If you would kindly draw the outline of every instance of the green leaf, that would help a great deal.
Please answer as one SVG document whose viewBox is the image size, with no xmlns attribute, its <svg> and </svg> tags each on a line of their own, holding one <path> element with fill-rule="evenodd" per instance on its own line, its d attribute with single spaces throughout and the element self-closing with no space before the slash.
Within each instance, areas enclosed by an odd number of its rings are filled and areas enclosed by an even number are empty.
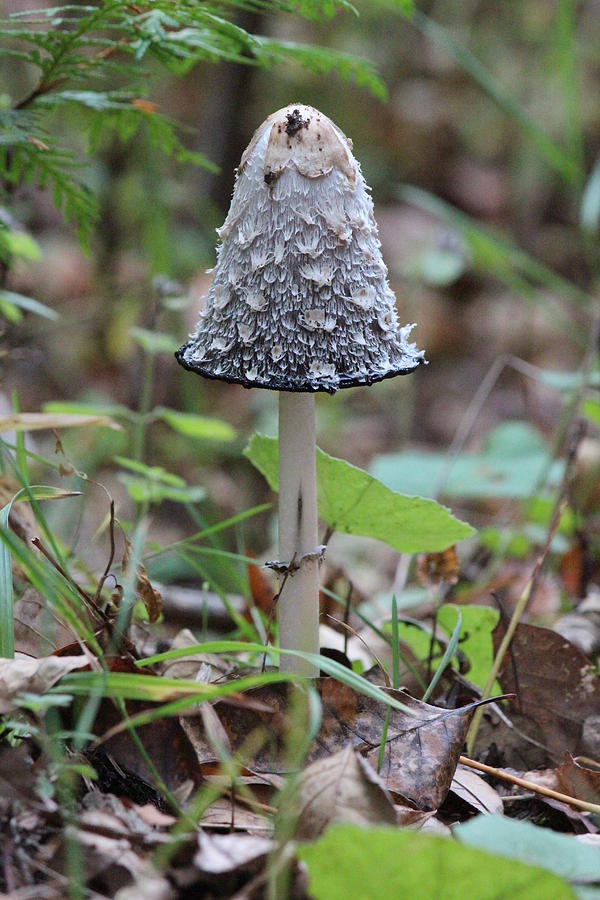
<svg viewBox="0 0 600 900">
<path fill-rule="evenodd" d="M 492 633 L 498 622 L 499 614 L 495 609 L 482 606 L 445 604 L 438 611 L 437 618 L 440 625 L 448 634 L 452 632 L 457 620 L 457 614 L 461 616 L 462 620 L 459 638 L 460 652 L 466 656 L 471 666 L 465 676 L 479 688 L 483 688 L 486 683 L 493 660 L 493 648 Z M 502 693 L 498 687 L 497 693 Z"/>
<path fill-rule="evenodd" d="M 414 496 L 404 496 L 390 489 L 366 472 L 342 460 L 332 457 L 317 448 L 317 486 L 319 515 L 333 530 L 381 540 L 400 553 L 438 552 L 472 535 L 475 531 L 471 526 L 453 517 L 449 510 L 433 501 Z M 264 476 L 273 490 L 278 490 L 278 439 L 255 434 L 243 453 Z"/>
<path fill-rule="evenodd" d="M 551 454 L 542 437 L 525 422 L 505 422 L 489 433 L 481 454 L 463 453 L 450 463 L 445 453 L 408 452 L 382 455 L 375 458 L 371 467 L 373 475 L 393 490 L 433 497 L 439 493 L 449 497 L 488 498 L 492 497 L 527 498 L 535 491 L 542 480 L 550 487 L 559 485 L 564 472 L 564 461 L 551 461 Z"/>
<path fill-rule="evenodd" d="M 234 428 L 229 424 L 219 419 L 181 412 L 161 407 L 154 410 L 154 415 L 165 422 L 173 430 L 187 437 L 200 440 L 209 440 L 225 442 L 230 442 L 235 439 L 236 433 Z"/>
<path fill-rule="evenodd" d="M 59 313 L 38 301 L 14 292 L 4 290 L 0 294 L 0 300 L 8 303 L 20 309 L 34 313 L 42 317 L 52 320 L 56 320 L 60 318 Z"/>
<path fill-rule="evenodd" d="M 42 255 L 41 249 L 33 237 L 26 233 L 21 231 L 12 231 L 7 229 L 3 231 L 2 239 L 9 254 L 15 257 L 31 261 L 37 261 L 41 259 Z"/>
<path fill-rule="evenodd" d="M 0 657 L 10 658 L 14 657 L 13 585 L 11 556 L 9 548 L 3 540 L 0 544 Z M 78 496 L 78 492 L 66 491 L 57 487 L 38 485 L 31 485 L 17 492 L 10 502 L 0 509 L 0 530 L 5 531 L 9 530 L 9 516 L 14 503 L 27 501 L 31 498 L 37 500 L 50 500 Z"/>
<path fill-rule="evenodd" d="M 147 481 L 156 482 L 172 486 L 181 487 L 187 486 L 185 480 L 179 476 L 169 472 L 160 466 L 149 466 L 137 460 L 132 459 L 117 455 L 114 458 L 115 463 L 128 470 L 143 476 Z"/>
<path fill-rule="evenodd" d="M 467 47 L 457 42 L 447 30 L 419 10 L 415 10 L 412 21 L 416 28 L 430 41 L 446 52 L 462 70 L 468 74 L 473 80 L 518 127 L 522 134 L 532 142 L 541 158 L 555 171 L 568 182 L 575 183 L 580 179 L 582 174 L 579 164 L 579 160 L 573 157 L 544 133 L 541 128 L 524 107 L 514 98 L 513 94 L 503 87 L 493 75 Z"/>
<path fill-rule="evenodd" d="M 479 816 L 456 828 L 454 834 L 462 844 L 496 853 L 513 861 L 528 862 L 541 867 L 563 878 L 580 883 L 600 883 L 600 848 L 578 841 L 575 837 L 557 833 L 548 828 L 541 828 L 527 822 L 498 816 Z"/>
<path fill-rule="evenodd" d="M 179 345 L 178 340 L 171 335 L 158 332 L 154 332 L 138 327 L 134 327 L 130 329 L 130 335 L 137 344 L 147 353 L 152 355 L 162 353 L 166 353 L 173 354 Z"/>
<path fill-rule="evenodd" d="M 475 900 L 503 900 L 510 897 L 532 900 L 567 900 L 575 895 L 565 882 L 543 869 L 506 860 L 482 851 L 459 845 L 448 839 L 393 829 L 378 828 L 368 829 L 349 826 L 335 826 L 328 829 L 322 838 L 312 844 L 298 846 L 298 858 L 307 866 L 309 879 L 308 892 L 315 900 L 346 900 L 351 897 L 367 900 L 379 900 L 383 897 L 425 900 L 461 900 L 471 897 Z"/>
<path fill-rule="evenodd" d="M 600 427 L 600 401 L 589 399 L 582 404 L 582 411 L 583 415 L 596 425 Z"/>
<path fill-rule="evenodd" d="M 167 500 L 180 503 L 196 503 L 202 501 L 206 495 L 204 488 L 197 486 L 188 486 L 184 483 L 180 486 L 173 486 L 160 481 L 155 481 L 148 479 L 125 475 L 121 475 L 120 480 L 125 484 L 127 491 L 133 500 L 138 503 L 153 503 L 157 504 Z"/>
</svg>

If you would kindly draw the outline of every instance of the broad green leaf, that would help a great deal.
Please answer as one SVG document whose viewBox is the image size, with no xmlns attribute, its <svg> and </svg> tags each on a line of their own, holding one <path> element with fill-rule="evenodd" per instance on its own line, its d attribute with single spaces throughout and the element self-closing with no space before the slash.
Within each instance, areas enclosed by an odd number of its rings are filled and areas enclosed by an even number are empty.
<svg viewBox="0 0 600 900">
<path fill-rule="evenodd" d="M 154 332 L 138 327 L 134 327 L 130 329 L 130 335 L 143 350 L 150 354 L 168 353 L 173 354 L 179 345 L 178 340 L 174 337 L 164 333 Z"/>
<path fill-rule="evenodd" d="M 227 422 L 214 418 L 180 412 L 162 407 L 158 407 L 154 412 L 156 417 L 161 419 L 171 428 L 187 437 L 196 439 L 229 442 L 234 440 L 236 433 L 234 428 Z"/>
<path fill-rule="evenodd" d="M 459 639 L 460 652 L 466 656 L 470 664 L 466 677 L 478 687 L 483 688 L 487 680 L 493 660 L 493 650 L 492 633 L 498 622 L 499 616 L 498 612 L 494 609 L 482 606 L 445 604 L 438 611 L 437 617 L 440 625 L 446 633 L 451 634 L 456 624 L 458 613 L 462 617 L 462 621 Z M 497 692 L 501 693 L 499 686 Z"/>
<path fill-rule="evenodd" d="M 486 852 L 461 845 L 449 839 L 388 828 L 367 829 L 350 826 L 333 826 L 314 844 L 298 846 L 298 858 L 307 866 L 309 879 L 308 892 L 314 900 L 346 900 L 351 897 L 363 900 L 380 900 L 384 898 L 414 898 L 420 900 L 503 900 L 510 897 L 531 900 L 568 900 L 575 897 L 572 890 L 563 880 L 543 869 L 504 859 Z"/>
<path fill-rule="evenodd" d="M 449 464 L 445 453 L 408 452 L 382 455 L 375 458 L 371 467 L 372 473 L 391 489 L 431 497 L 441 494 L 450 497 L 486 498 L 491 497 L 526 498 L 532 495 L 545 475 L 545 484 L 552 488 L 560 483 L 564 470 L 564 461 L 551 461 L 550 452 L 541 436 L 524 422 L 506 422 L 492 431 L 488 436 L 481 454 L 463 453 Z"/>
<path fill-rule="evenodd" d="M 15 413 L 0 417 L 0 434 L 13 431 L 17 432 L 67 428 L 68 427 L 101 426 L 108 427 L 119 431 L 122 427 L 107 416 L 70 414 L 64 413 Z"/>
<path fill-rule="evenodd" d="M 390 489 L 367 472 L 317 449 L 317 484 L 319 515 L 333 529 L 337 531 L 381 540 L 400 553 L 438 552 L 472 535 L 475 531 L 471 526 L 453 517 L 449 510 L 433 501 L 414 496 L 405 496 Z M 278 490 L 278 439 L 255 434 L 243 453 L 264 476 L 273 490 Z"/>
<path fill-rule="evenodd" d="M 138 478 L 134 476 L 122 475 L 120 479 L 125 485 L 130 496 L 136 503 L 160 503 L 166 500 L 181 503 L 196 503 L 202 501 L 206 495 L 204 488 L 197 486 L 188 486 L 184 484 L 180 487 L 142 478 Z"/>
<path fill-rule="evenodd" d="M 149 466 L 137 460 L 132 459 L 120 456 L 114 456 L 114 462 L 124 468 L 143 476 L 149 481 L 154 482 L 159 482 L 163 484 L 179 487 L 185 487 L 186 483 L 184 479 L 179 476 L 169 472 L 160 466 Z"/>
<path fill-rule="evenodd" d="M 3 540 L 0 544 L 0 657 L 14 658 L 14 626 L 13 603 L 13 586 L 11 556 L 10 550 Z M 79 495 L 79 492 L 66 491 L 57 487 L 38 485 L 31 485 L 15 494 L 11 501 L 0 510 L 0 530 L 6 531 L 9 527 L 9 516 L 14 503 L 27 501 L 31 498 L 38 500 L 62 499 Z"/>
<path fill-rule="evenodd" d="M 462 844 L 494 852 L 513 861 L 528 862 L 541 867 L 563 878 L 585 884 L 600 883 L 600 848 L 580 842 L 574 836 L 557 833 L 548 828 L 538 827 L 528 822 L 493 815 L 479 816 L 455 828 L 454 834 Z"/>
</svg>

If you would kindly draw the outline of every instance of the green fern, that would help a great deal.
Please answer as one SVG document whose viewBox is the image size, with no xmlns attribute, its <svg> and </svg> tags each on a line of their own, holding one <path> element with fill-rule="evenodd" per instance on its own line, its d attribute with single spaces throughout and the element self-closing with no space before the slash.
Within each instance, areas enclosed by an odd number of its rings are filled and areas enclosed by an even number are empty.
<svg viewBox="0 0 600 900">
<path fill-rule="evenodd" d="M 88 5 L 67 4 L 46 9 L 21 11 L 0 22 L 0 60 L 25 62 L 37 73 L 29 90 L 22 98 L 11 101 L 11 109 L 0 110 L 0 184 L 5 194 L 21 183 L 33 182 L 52 189 L 56 207 L 76 223 L 82 243 L 86 245 L 99 208 L 85 181 L 85 171 L 72 153 L 51 136 L 46 124 L 50 113 L 67 105 L 83 107 L 90 151 L 110 129 L 124 142 L 133 139 L 142 127 L 161 151 L 181 162 L 215 169 L 208 158 L 187 148 L 180 127 L 148 100 L 146 61 L 153 59 L 174 75 L 183 75 L 200 62 L 233 62 L 264 67 L 291 61 L 319 74 L 333 72 L 364 87 L 382 99 L 386 90 L 371 63 L 331 49 L 293 43 L 250 34 L 231 20 L 238 10 L 292 13 L 315 21 L 330 18 L 339 11 L 355 11 L 349 0 L 214 0 L 210 3 L 199 3 L 195 0 L 154 0 L 151 7 L 140 8 L 125 0 L 102 0 Z M 377 0 L 408 13 L 412 0 Z"/>
</svg>

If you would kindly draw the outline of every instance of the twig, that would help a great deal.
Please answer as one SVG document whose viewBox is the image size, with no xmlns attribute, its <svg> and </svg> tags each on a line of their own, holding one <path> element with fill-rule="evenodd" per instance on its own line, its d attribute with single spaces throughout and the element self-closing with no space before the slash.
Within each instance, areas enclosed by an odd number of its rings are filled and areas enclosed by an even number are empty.
<svg viewBox="0 0 600 900">
<path fill-rule="evenodd" d="M 533 792 L 567 804 L 583 811 L 600 814 L 600 805 L 578 799 L 516 776 L 494 767 L 476 761 L 464 756 L 459 756 L 459 763 L 508 783 L 513 784 Z"/>
<path fill-rule="evenodd" d="M 273 598 L 267 624 L 267 628 L 265 638 L 265 646 L 268 646 L 271 636 L 271 632 L 277 604 L 282 593 L 288 578 L 295 567 L 296 561 L 296 554 L 295 552 L 289 564 L 285 569 L 282 581 L 278 591 Z M 261 667 L 261 673 L 264 673 L 266 664 L 267 650 L 264 652 Z"/>
<path fill-rule="evenodd" d="M 104 571 L 99 581 L 94 599 L 97 605 L 100 601 L 101 593 L 113 563 L 115 554 L 115 506 L 114 499 L 110 498 L 110 521 L 109 525 L 110 547 L 109 557 Z"/>
</svg>

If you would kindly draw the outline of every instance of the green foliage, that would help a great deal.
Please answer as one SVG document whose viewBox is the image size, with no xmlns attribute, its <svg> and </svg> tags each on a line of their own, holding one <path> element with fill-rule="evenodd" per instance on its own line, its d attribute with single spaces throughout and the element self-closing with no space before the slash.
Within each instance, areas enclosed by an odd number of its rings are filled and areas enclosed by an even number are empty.
<svg viewBox="0 0 600 900">
<path fill-rule="evenodd" d="M 165 500 L 182 503 L 195 503 L 203 500 L 206 494 L 204 488 L 196 486 L 188 486 L 183 478 L 167 471 L 159 466 L 148 466 L 138 461 L 117 456 L 114 461 L 120 466 L 136 474 L 134 476 L 121 474 L 120 479 L 125 485 L 130 496 L 136 503 L 159 503 Z"/>
<path fill-rule="evenodd" d="M 548 828 L 537 827 L 531 823 L 500 816 L 479 816 L 464 824 L 458 826 L 454 833 L 460 842 L 471 847 L 500 854 L 512 862 L 530 863 L 545 869 L 560 877 L 579 884 L 600 884 L 600 849 L 577 840 L 574 836 L 559 834 Z"/>
<path fill-rule="evenodd" d="M 0 314 L 13 323 L 21 320 L 22 314 L 22 310 L 28 311 L 50 320 L 56 320 L 60 317 L 56 311 L 36 300 L 17 293 L 5 290 L 0 292 Z"/>
<path fill-rule="evenodd" d="M 575 896 L 563 880 L 543 869 L 505 859 L 470 847 L 459 846 L 449 839 L 391 829 L 378 828 L 370 829 L 347 826 L 336 826 L 327 830 L 324 836 L 314 843 L 300 846 L 297 853 L 308 869 L 310 896 L 318 900 L 341 900 L 354 896 L 362 900 L 379 900 L 382 896 L 397 897 L 417 897 L 421 900 L 462 900 L 466 897 L 475 897 L 479 900 L 497 900 L 508 897 L 526 897 L 530 900 L 566 900 Z"/>
<path fill-rule="evenodd" d="M 495 497 L 510 498 L 526 498 L 543 485 L 554 487 L 560 483 L 564 470 L 563 461 L 552 461 L 550 450 L 537 431 L 524 422 L 515 421 L 504 423 L 489 433 L 480 454 L 463 453 L 451 461 L 445 453 L 407 452 L 377 456 L 372 465 L 372 473 L 392 490 L 432 497 L 441 494 L 452 497 L 487 498 Z"/>
<path fill-rule="evenodd" d="M 332 530 L 381 540 L 400 553 L 438 552 L 472 535 L 474 531 L 469 525 L 454 518 L 448 510 L 433 501 L 394 492 L 366 472 L 342 460 L 333 457 L 317 449 L 317 486 L 319 514 Z M 265 477 L 273 491 L 278 489 L 278 440 L 255 433 L 244 452 L 246 456 Z"/>
<path fill-rule="evenodd" d="M 470 259 L 470 267 L 473 271 L 494 276 L 511 290 L 533 302 L 548 304 L 548 290 L 575 305 L 592 308 L 594 301 L 586 292 L 554 272 L 514 244 L 510 239 L 486 227 L 448 203 L 421 189 L 406 185 L 399 187 L 398 195 L 401 199 L 438 218 L 460 233 L 465 242 Z M 572 332 L 574 322 L 559 309 L 553 309 L 553 316 L 560 316 Z M 540 289 L 547 289 L 545 293 Z"/>
<path fill-rule="evenodd" d="M 456 627 L 457 621 L 461 621 L 458 638 L 460 653 L 467 657 L 469 664 L 467 675 L 468 680 L 480 688 L 484 688 L 493 660 L 493 644 L 492 633 L 499 621 L 499 613 L 493 608 L 474 605 L 465 605 L 445 604 L 438 610 L 437 619 L 440 626 L 450 635 Z"/>
<path fill-rule="evenodd" d="M 29 92 L 20 99 L 7 98 L 0 112 L 0 180 L 5 188 L 29 182 L 52 189 L 55 206 L 77 224 L 82 244 L 86 247 L 100 207 L 86 183 L 80 160 L 49 131 L 49 114 L 64 107 L 78 107 L 85 112 L 85 124 L 90 150 L 113 132 L 124 142 L 133 139 L 142 127 L 164 154 L 179 161 L 215 170 L 215 166 L 202 154 L 190 151 L 180 136 L 180 127 L 147 98 L 149 78 L 146 64 L 153 61 L 174 76 L 182 76 L 200 62 L 230 62 L 265 67 L 292 61 L 318 74 L 336 72 L 342 79 L 355 81 L 383 99 L 386 91 L 372 64 L 335 50 L 304 45 L 249 33 L 233 21 L 238 10 L 251 9 L 266 13 L 286 10 L 311 19 L 330 18 L 338 9 L 353 10 L 347 0 L 262 0 L 258 3 L 243 0 L 220 0 L 210 4 L 156 0 L 150 8 L 139 7 L 122 0 L 101 0 L 91 4 L 68 4 L 45 9 L 21 11 L 0 22 L 0 58 L 28 65 L 35 74 Z M 397 4 L 404 13 L 410 10 L 409 0 Z"/>
</svg>

